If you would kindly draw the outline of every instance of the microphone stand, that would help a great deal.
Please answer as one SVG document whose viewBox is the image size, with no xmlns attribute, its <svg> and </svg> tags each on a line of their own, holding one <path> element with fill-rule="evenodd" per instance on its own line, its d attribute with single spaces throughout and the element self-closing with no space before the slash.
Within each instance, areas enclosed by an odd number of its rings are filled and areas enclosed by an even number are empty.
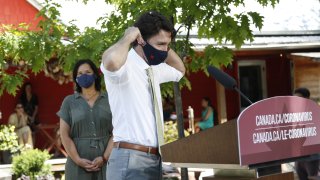
<svg viewBox="0 0 320 180">
<path fill-rule="evenodd" d="M 243 97 L 250 105 L 254 103 L 244 94 L 243 94 L 237 86 L 233 86 L 235 87 L 233 89 L 241 95 L 241 97 Z"/>
</svg>

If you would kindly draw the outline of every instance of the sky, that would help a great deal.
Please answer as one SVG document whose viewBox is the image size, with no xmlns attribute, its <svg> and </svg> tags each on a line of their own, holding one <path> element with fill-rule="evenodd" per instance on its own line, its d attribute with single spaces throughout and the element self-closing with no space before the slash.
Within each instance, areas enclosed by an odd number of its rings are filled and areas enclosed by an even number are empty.
<svg viewBox="0 0 320 180">
<path fill-rule="evenodd" d="M 53 0 L 51 1 L 59 3 L 62 7 L 59 9 L 61 14 L 61 18 L 64 23 L 67 23 L 73 20 L 76 20 L 75 23 L 80 29 L 84 29 L 86 27 L 96 27 L 97 25 L 96 23 L 98 18 L 107 14 L 114 10 L 114 7 L 110 6 L 111 5 L 106 4 L 104 0 L 91 0 L 86 4 L 82 3 L 82 0 L 77 0 L 80 1 L 74 0 Z M 37 0 L 40 2 L 44 2 L 44 0 Z"/>
<path fill-rule="evenodd" d="M 280 0 L 280 4 L 277 4 L 275 8 L 270 7 L 262 7 L 258 4 L 256 0 L 246 0 L 246 7 L 232 8 L 234 13 L 237 13 L 243 11 L 258 11 L 261 15 L 265 16 L 265 22 L 262 31 L 288 31 L 313 30 L 320 30 L 320 0 Z M 61 19 L 66 23 L 72 20 L 76 20 L 75 24 L 79 26 L 80 29 L 84 29 L 86 27 L 93 27 L 97 26 L 96 21 L 99 17 L 103 16 L 115 9 L 111 6 L 106 4 L 104 0 L 89 0 L 88 4 L 81 3 L 81 0 L 75 1 L 77 0 L 52 0 L 62 5 L 62 8 L 60 9 L 61 15 Z M 38 0 L 41 2 L 42 0 Z"/>
<path fill-rule="evenodd" d="M 251 2 L 247 4 L 245 8 L 242 9 L 260 12 L 261 15 L 265 16 L 265 20 L 264 24 L 263 31 L 282 31 L 284 30 L 289 31 L 298 30 L 320 30 L 320 0 L 280 0 L 280 3 L 275 6 L 275 8 L 270 7 L 264 8 L 258 5 L 257 1 L 249 0 Z"/>
</svg>

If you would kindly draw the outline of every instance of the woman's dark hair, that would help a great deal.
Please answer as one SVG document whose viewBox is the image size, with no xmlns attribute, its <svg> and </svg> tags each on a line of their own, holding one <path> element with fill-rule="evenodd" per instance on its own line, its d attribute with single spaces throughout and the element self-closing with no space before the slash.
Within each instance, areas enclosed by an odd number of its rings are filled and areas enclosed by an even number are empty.
<svg viewBox="0 0 320 180">
<path fill-rule="evenodd" d="M 171 38 L 174 38 L 175 34 L 175 32 L 173 24 L 164 16 L 158 12 L 154 11 L 148 11 L 140 16 L 140 17 L 133 25 L 139 29 L 143 39 L 146 41 L 153 36 L 159 33 L 161 29 L 171 33 Z M 137 42 L 136 42 L 132 45 L 137 45 Z"/>
<path fill-rule="evenodd" d="M 26 92 L 26 87 L 28 86 L 32 87 L 32 86 L 31 82 L 27 82 L 23 84 L 21 93 L 21 97 L 22 99 L 26 99 L 26 95 L 27 97 Z M 21 101 L 20 103 L 22 103 Z"/>
<path fill-rule="evenodd" d="M 208 106 L 212 107 L 212 105 L 211 101 L 209 97 L 203 97 L 203 101 L 204 99 L 208 104 Z"/>
<path fill-rule="evenodd" d="M 79 60 L 75 65 L 73 69 L 73 81 L 75 82 L 76 86 L 76 90 L 79 94 L 80 93 L 82 92 L 82 88 L 79 85 L 76 80 L 78 72 L 79 67 L 84 64 L 88 64 L 93 71 L 96 77 L 95 82 L 95 89 L 98 91 L 102 90 L 101 89 L 101 77 L 99 73 L 99 71 L 97 67 L 91 60 L 87 59 L 82 59 L 84 60 Z"/>
<path fill-rule="evenodd" d="M 32 88 L 32 86 L 31 82 L 26 82 L 25 84 L 24 82 L 23 88 L 24 92 L 27 86 L 31 86 Z"/>
</svg>

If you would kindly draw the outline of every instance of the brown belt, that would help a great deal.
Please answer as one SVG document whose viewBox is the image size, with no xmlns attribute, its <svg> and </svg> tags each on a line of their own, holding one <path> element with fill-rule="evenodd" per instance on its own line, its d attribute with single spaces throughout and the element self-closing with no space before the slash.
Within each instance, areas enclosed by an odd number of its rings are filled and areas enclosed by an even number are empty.
<svg viewBox="0 0 320 180">
<path fill-rule="evenodd" d="M 154 155 L 159 155 L 158 148 L 151 147 L 139 145 L 125 142 L 115 142 L 113 146 L 115 147 L 113 148 L 119 148 L 135 150 L 147 153 L 156 154 Z"/>
</svg>

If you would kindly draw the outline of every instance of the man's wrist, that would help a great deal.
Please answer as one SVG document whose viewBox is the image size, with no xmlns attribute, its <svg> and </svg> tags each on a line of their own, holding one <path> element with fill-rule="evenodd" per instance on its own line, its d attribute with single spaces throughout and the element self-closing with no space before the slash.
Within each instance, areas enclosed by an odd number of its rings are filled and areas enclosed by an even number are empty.
<svg viewBox="0 0 320 180">
<path fill-rule="evenodd" d="M 107 163 L 108 160 L 109 159 L 104 156 L 102 156 L 103 162 L 106 163 Z"/>
</svg>

